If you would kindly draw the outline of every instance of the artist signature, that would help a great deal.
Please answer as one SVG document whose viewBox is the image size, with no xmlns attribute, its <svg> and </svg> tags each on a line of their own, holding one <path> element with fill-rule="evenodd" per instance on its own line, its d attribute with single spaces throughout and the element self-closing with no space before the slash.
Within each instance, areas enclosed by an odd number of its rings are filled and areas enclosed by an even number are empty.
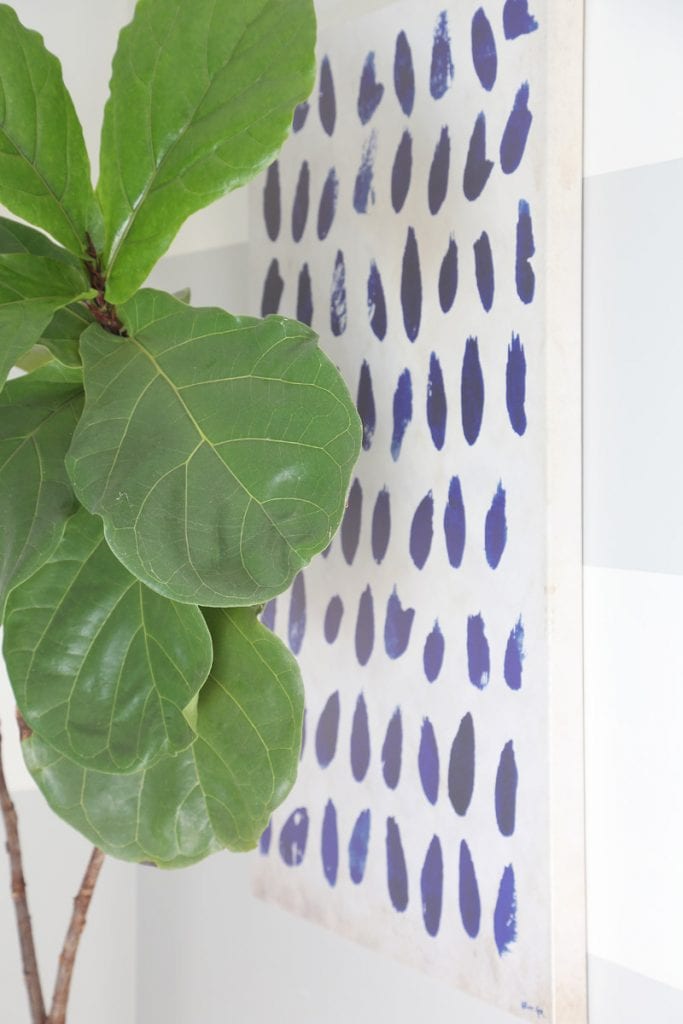
<svg viewBox="0 0 683 1024">
<path fill-rule="evenodd" d="M 529 1011 L 535 1014 L 538 1019 L 545 1017 L 544 1011 L 541 1007 L 535 1006 L 529 1003 L 525 999 L 521 1003 L 521 1008 L 525 1010 Z"/>
</svg>

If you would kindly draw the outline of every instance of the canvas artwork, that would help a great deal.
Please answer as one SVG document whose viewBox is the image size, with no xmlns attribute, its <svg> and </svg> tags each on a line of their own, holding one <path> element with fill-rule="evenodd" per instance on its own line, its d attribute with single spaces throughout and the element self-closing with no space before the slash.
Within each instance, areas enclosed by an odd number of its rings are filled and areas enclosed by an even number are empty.
<svg viewBox="0 0 683 1024">
<path fill-rule="evenodd" d="M 319 77 L 309 102 L 296 110 L 292 138 L 252 192 L 251 305 L 310 323 L 357 398 L 364 442 L 339 536 L 262 615 L 299 657 L 307 691 L 306 727 L 299 782 L 262 837 L 254 884 L 259 895 L 423 969 L 524 1018 L 581 1024 L 584 1014 L 580 708 L 579 504 L 560 497 L 578 491 L 579 230 L 580 104 L 571 104 L 573 62 L 581 73 L 579 15 L 553 27 L 549 0 L 491 0 L 445 4 L 393 4 L 321 35 Z"/>
</svg>

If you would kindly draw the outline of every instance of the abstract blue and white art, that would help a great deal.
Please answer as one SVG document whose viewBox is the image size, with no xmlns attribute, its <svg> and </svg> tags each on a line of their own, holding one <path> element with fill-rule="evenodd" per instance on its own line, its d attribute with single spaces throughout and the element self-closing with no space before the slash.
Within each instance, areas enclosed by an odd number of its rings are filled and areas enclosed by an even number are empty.
<svg viewBox="0 0 683 1024">
<path fill-rule="evenodd" d="M 263 616 L 298 656 L 308 691 L 300 781 L 263 836 L 255 883 L 257 892 L 344 934 L 422 967 L 524 1018 L 561 1021 L 554 964 L 549 765 L 551 758 L 548 691 L 546 344 L 548 200 L 545 185 L 552 168 L 546 127 L 549 69 L 543 0 L 469 0 L 445 6 L 437 3 L 392 5 L 322 36 L 318 80 L 310 101 L 297 110 L 291 140 L 252 192 L 252 305 L 310 322 L 356 396 L 364 442 L 341 531 L 325 554 L 298 576 L 289 594 L 268 605 Z"/>
</svg>

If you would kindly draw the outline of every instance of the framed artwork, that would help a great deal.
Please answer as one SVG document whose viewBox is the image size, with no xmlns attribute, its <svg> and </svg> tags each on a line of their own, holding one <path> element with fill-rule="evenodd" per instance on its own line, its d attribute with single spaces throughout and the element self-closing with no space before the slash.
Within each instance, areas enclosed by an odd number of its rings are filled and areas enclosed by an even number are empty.
<svg viewBox="0 0 683 1024">
<path fill-rule="evenodd" d="M 310 100 L 296 111 L 291 140 L 252 191 L 251 306 L 310 322 L 356 396 L 364 442 L 341 531 L 331 544 L 262 615 L 298 655 L 307 689 L 306 729 L 299 781 L 262 838 L 253 884 L 259 894 L 362 943 L 402 959 L 524 1019 L 580 1024 L 586 1019 L 581 706 L 581 472 L 580 449 L 581 111 L 582 30 L 580 6 L 537 0 L 476 0 L 394 4 L 321 32 L 318 80 Z"/>
</svg>

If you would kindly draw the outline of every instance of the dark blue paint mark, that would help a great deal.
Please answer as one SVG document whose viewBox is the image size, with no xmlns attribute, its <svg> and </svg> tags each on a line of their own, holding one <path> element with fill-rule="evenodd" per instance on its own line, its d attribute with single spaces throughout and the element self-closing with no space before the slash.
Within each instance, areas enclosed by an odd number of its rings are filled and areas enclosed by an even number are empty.
<svg viewBox="0 0 683 1024">
<path fill-rule="evenodd" d="M 433 516 L 434 504 L 431 490 L 419 503 L 413 517 L 410 533 L 409 550 L 413 562 L 418 569 L 423 568 L 429 556 L 433 538 Z"/>
<path fill-rule="evenodd" d="M 415 612 L 413 608 L 403 609 L 395 586 L 388 600 L 384 631 L 384 640 L 386 653 L 391 659 L 396 659 L 404 653 L 409 643 Z"/>
<path fill-rule="evenodd" d="M 361 420 L 363 428 L 362 446 L 365 451 L 370 449 L 376 426 L 376 412 L 370 367 L 367 361 L 363 360 L 360 373 L 356 404 L 357 410 Z"/>
<path fill-rule="evenodd" d="M 265 856 L 269 853 L 272 839 L 272 819 L 271 819 L 261 835 L 259 841 L 259 850 L 261 854 Z"/>
<path fill-rule="evenodd" d="M 374 605 L 371 587 L 368 585 L 363 592 L 359 600 L 355 634 L 355 648 L 357 660 L 361 666 L 365 666 L 369 660 L 374 646 Z"/>
<path fill-rule="evenodd" d="M 367 303 L 371 329 L 377 338 L 382 341 L 386 335 L 387 329 L 387 311 L 385 297 L 381 277 L 374 259 L 370 267 L 367 289 Z"/>
<path fill-rule="evenodd" d="M 502 956 L 509 951 L 511 946 L 517 938 L 517 903 L 515 879 L 513 867 L 510 863 L 504 870 L 499 887 L 498 895 L 494 913 L 494 936 L 499 955 Z"/>
<path fill-rule="evenodd" d="M 426 855 L 421 874 L 421 890 L 423 919 L 426 931 L 432 938 L 438 934 L 441 919 L 443 896 L 443 855 L 439 837 L 434 834 Z"/>
<path fill-rule="evenodd" d="M 484 311 L 489 312 L 492 307 L 494 296 L 494 272 L 492 252 L 488 234 L 485 230 L 474 244 L 475 271 L 477 288 Z"/>
<path fill-rule="evenodd" d="M 448 500 L 444 514 L 444 530 L 448 557 L 450 565 L 455 568 L 459 568 L 462 562 L 464 551 L 466 535 L 466 523 L 465 510 L 460 481 L 457 476 L 450 480 Z"/>
<path fill-rule="evenodd" d="M 343 603 L 341 599 L 338 595 L 334 595 L 330 600 L 327 607 L 324 620 L 324 635 L 327 642 L 331 644 L 335 642 L 338 636 L 343 615 L 344 609 Z"/>
<path fill-rule="evenodd" d="M 405 369 L 399 377 L 393 400 L 393 430 L 391 444 L 391 452 L 392 458 L 395 462 L 399 457 L 406 430 L 412 418 L 412 382 L 409 369 Z"/>
<path fill-rule="evenodd" d="M 282 296 L 284 287 L 284 281 L 279 272 L 279 265 L 278 261 L 275 257 L 270 263 L 264 283 L 261 306 L 261 316 L 265 317 L 271 314 L 277 313 Z"/>
<path fill-rule="evenodd" d="M 294 133 L 299 132 L 304 126 L 306 122 L 310 108 L 308 102 L 305 101 L 299 104 L 298 104 L 294 111 L 292 125 L 292 129 Z"/>
<path fill-rule="evenodd" d="M 328 800 L 325 809 L 323 819 L 321 841 L 321 857 L 325 878 L 332 887 L 336 884 L 338 871 L 339 857 L 339 846 L 337 816 L 336 808 L 332 800 Z"/>
<path fill-rule="evenodd" d="M 329 58 L 325 56 L 321 63 L 319 93 L 319 115 L 324 130 L 330 137 L 333 133 L 336 119 L 336 106 L 334 84 Z"/>
<path fill-rule="evenodd" d="M 305 262 L 299 274 L 297 296 L 297 319 L 301 322 L 311 326 L 313 316 L 312 287 L 310 274 L 308 264 Z"/>
<path fill-rule="evenodd" d="M 335 265 L 333 273 L 330 315 L 331 331 L 336 336 L 340 336 L 346 330 L 347 321 L 346 275 L 344 257 L 342 251 L 338 250 L 335 261 Z"/>
<path fill-rule="evenodd" d="M 392 168 L 391 183 L 391 199 L 393 208 L 396 213 L 400 212 L 405 202 L 410 187 L 412 171 L 412 138 L 409 131 L 405 130 L 398 145 Z"/>
<path fill-rule="evenodd" d="M 316 757 L 320 766 L 325 769 L 332 761 L 336 753 L 339 729 L 340 709 L 340 699 L 339 692 L 335 691 L 328 699 L 322 711 L 317 725 L 315 741 Z"/>
<path fill-rule="evenodd" d="M 319 205 L 317 224 L 317 232 L 319 240 L 324 240 L 327 236 L 333 223 L 336 211 L 339 188 L 339 183 L 335 169 L 333 166 L 328 173 L 323 188 Z"/>
<path fill-rule="evenodd" d="M 506 174 L 511 174 L 519 167 L 524 153 L 532 121 L 532 115 L 528 108 L 529 92 L 529 85 L 526 81 L 520 88 L 516 95 L 513 108 L 505 127 L 500 146 L 500 161 L 502 171 Z"/>
<path fill-rule="evenodd" d="M 354 779 L 358 782 L 362 782 L 367 773 L 370 761 L 370 735 L 366 702 L 361 692 L 358 698 L 354 712 L 352 724 L 350 750 L 351 768 Z"/>
<path fill-rule="evenodd" d="M 420 745 L 418 755 L 418 765 L 420 778 L 425 796 L 432 805 L 436 804 L 438 798 L 439 784 L 439 756 L 437 743 L 433 727 L 429 719 L 425 718 L 422 725 Z"/>
<path fill-rule="evenodd" d="M 303 235 L 307 221 L 309 208 L 310 188 L 310 171 L 308 161 L 303 161 L 297 183 L 292 213 L 292 235 L 294 242 L 299 242 Z"/>
<path fill-rule="evenodd" d="M 279 168 L 279 164 L 276 159 L 269 167 L 266 174 L 266 181 L 263 193 L 263 208 L 264 218 L 267 234 L 271 241 L 275 241 L 279 234 L 281 223 L 281 202 Z"/>
<path fill-rule="evenodd" d="M 494 165 L 486 156 L 486 122 L 485 115 L 482 111 L 477 117 L 469 144 L 463 180 L 463 189 L 466 198 L 471 201 L 476 200 L 481 194 L 488 180 Z"/>
<path fill-rule="evenodd" d="M 471 34 L 472 52 L 474 67 L 480 82 L 485 90 L 490 91 L 495 83 L 497 72 L 497 55 L 494 35 L 489 21 L 483 8 L 479 7 L 472 20 Z"/>
<path fill-rule="evenodd" d="M 341 545 L 343 554 L 347 564 L 351 565 L 355 557 L 359 542 L 362 514 L 362 502 L 363 498 L 361 485 L 359 479 L 355 478 L 349 492 L 345 513 L 341 525 Z"/>
<path fill-rule="evenodd" d="M 381 754 L 383 776 L 386 784 L 391 789 L 395 789 L 399 782 L 401 770 L 403 737 L 402 720 L 400 709 L 396 708 L 387 728 Z"/>
<path fill-rule="evenodd" d="M 399 103 L 405 115 L 410 116 L 414 105 L 415 89 L 415 80 L 411 49 L 405 32 L 401 31 L 397 36 L 394 63 L 394 86 Z"/>
<path fill-rule="evenodd" d="M 303 572 L 299 572 L 295 578 L 292 586 L 289 612 L 288 631 L 289 646 L 296 656 L 300 653 L 306 629 L 306 599 L 304 577 Z"/>
<path fill-rule="evenodd" d="M 261 623 L 271 630 L 274 630 L 275 626 L 277 601 L 274 597 L 264 606 L 260 619 Z"/>
<path fill-rule="evenodd" d="M 433 683 L 437 679 L 442 667 L 445 650 L 445 641 L 437 620 L 434 624 L 432 630 L 426 639 L 423 654 L 423 666 L 425 675 L 429 683 Z"/>
<path fill-rule="evenodd" d="M 535 274 L 530 262 L 535 252 L 535 248 L 529 204 L 524 199 L 519 201 L 516 237 L 516 261 L 515 272 L 517 292 L 521 301 L 527 304 L 532 302 L 535 290 Z"/>
<path fill-rule="evenodd" d="M 433 216 L 439 211 L 447 195 L 450 164 L 450 138 L 447 127 L 443 127 L 435 149 L 428 180 L 428 201 L 430 212 Z"/>
<path fill-rule="evenodd" d="M 479 932 L 481 916 L 481 906 L 478 883 L 473 862 L 469 848 L 465 840 L 461 840 L 459 859 L 459 902 L 461 918 L 464 929 L 470 938 L 475 938 Z"/>
<path fill-rule="evenodd" d="M 450 310 L 455 300 L 458 284 L 458 252 L 456 242 L 451 235 L 447 250 L 440 267 L 438 287 L 440 305 L 444 314 Z"/>
<path fill-rule="evenodd" d="M 402 264 L 401 291 L 401 301 L 404 325 L 408 339 L 413 343 L 419 334 L 422 306 L 422 287 L 418 247 L 414 230 L 411 226 L 408 231 Z"/>
<path fill-rule="evenodd" d="M 373 556 L 377 564 L 381 564 L 386 554 L 389 542 L 391 529 L 390 496 L 386 488 L 383 488 L 378 494 L 373 512 L 371 536 L 371 543 Z"/>
<path fill-rule="evenodd" d="M 507 540 L 506 493 L 500 482 L 485 520 L 485 547 L 487 562 L 492 569 L 496 569 L 501 559 Z"/>
<path fill-rule="evenodd" d="M 451 748 L 449 764 L 448 783 L 449 799 L 456 813 L 462 817 L 466 814 L 473 794 L 475 773 L 475 739 L 472 715 L 468 712 L 462 719 Z"/>
<path fill-rule="evenodd" d="M 450 38 L 448 28 L 448 20 L 446 11 L 442 11 L 434 33 L 430 74 L 430 91 L 433 98 L 438 99 L 444 95 L 450 86 L 454 75 L 454 69 L 451 52 Z"/>
<path fill-rule="evenodd" d="M 485 632 L 485 625 L 481 614 L 468 617 L 467 628 L 467 648 L 468 670 L 470 682 L 481 691 L 488 685 L 490 676 L 490 654 L 488 641 Z"/>
<path fill-rule="evenodd" d="M 473 446 L 479 435 L 483 417 L 485 396 L 483 375 L 479 357 L 478 343 L 476 338 L 469 337 L 466 342 L 466 346 L 463 361 L 461 380 L 461 409 L 463 432 L 468 444 Z"/>
<path fill-rule="evenodd" d="M 361 883 L 364 876 L 368 853 L 370 836 L 371 818 L 370 810 L 366 809 L 360 813 L 354 825 L 349 844 L 349 871 L 352 882 L 357 885 Z"/>
<path fill-rule="evenodd" d="M 305 855 L 308 836 L 309 820 L 307 810 L 302 807 L 294 810 L 283 826 L 280 834 L 279 843 L 280 854 L 285 864 L 291 867 L 295 867 L 301 864 Z"/>
<path fill-rule="evenodd" d="M 361 122 L 364 126 L 371 119 L 382 99 L 384 92 L 384 85 L 376 81 L 375 58 L 375 52 L 370 52 L 367 56 L 362 71 L 357 104 L 358 114 Z"/>
<path fill-rule="evenodd" d="M 364 145 L 360 165 L 355 182 L 353 198 L 353 206 L 357 213 L 362 214 L 366 213 L 369 205 L 373 205 L 375 201 L 375 193 L 373 187 L 374 168 L 377 146 L 377 135 L 374 131 Z"/>
<path fill-rule="evenodd" d="M 513 690 L 520 690 L 522 683 L 522 668 L 524 657 L 524 629 L 521 616 L 510 633 L 507 642 L 504 659 L 504 678 L 509 688 Z"/>
<path fill-rule="evenodd" d="M 393 908 L 399 912 L 404 912 L 408 905 L 408 878 L 405 857 L 403 850 L 399 828 L 394 818 L 387 818 L 386 842 L 387 874 L 388 889 Z"/>
<path fill-rule="evenodd" d="M 509 837 L 514 833 L 516 816 L 516 802 L 518 779 L 518 773 L 512 739 L 505 744 L 502 751 L 497 771 L 495 789 L 495 806 L 496 818 L 499 830 L 503 836 Z"/>
<path fill-rule="evenodd" d="M 443 375 L 440 363 L 435 353 L 430 355 L 430 363 L 427 393 L 427 419 L 433 443 L 437 450 L 441 450 L 444 446 L 447 416 L 447 405 Z"/>
<path fill-rule="evenodd" d="M 525 409 L 526 387 L 526 359 L 524 349 L 520 342 L 520 336 L 513 333 L 511 344 L 508 348 L 508 356 L 506 370 L 506 402 L 511 425 L 514 431 L 521 436 L 525 433 L 527 426 L 527 419 Z"/>
<path fill-rule="evenodd" d="M 506 0 L 503 12 L 503 20 L 504 32 L 506 39 L 511 40 L 534 31 L 538 29 L 538 22 L 528 9 L 528 0 Z"/>
<path fill-rule="evenodd" d="M 327 559 L 331 550 L 332 546 L 332 541 L 330 541 L 330 542 L 326 548 L 321 552 L 321 556 L 326 559 Z"/>
</svg>

